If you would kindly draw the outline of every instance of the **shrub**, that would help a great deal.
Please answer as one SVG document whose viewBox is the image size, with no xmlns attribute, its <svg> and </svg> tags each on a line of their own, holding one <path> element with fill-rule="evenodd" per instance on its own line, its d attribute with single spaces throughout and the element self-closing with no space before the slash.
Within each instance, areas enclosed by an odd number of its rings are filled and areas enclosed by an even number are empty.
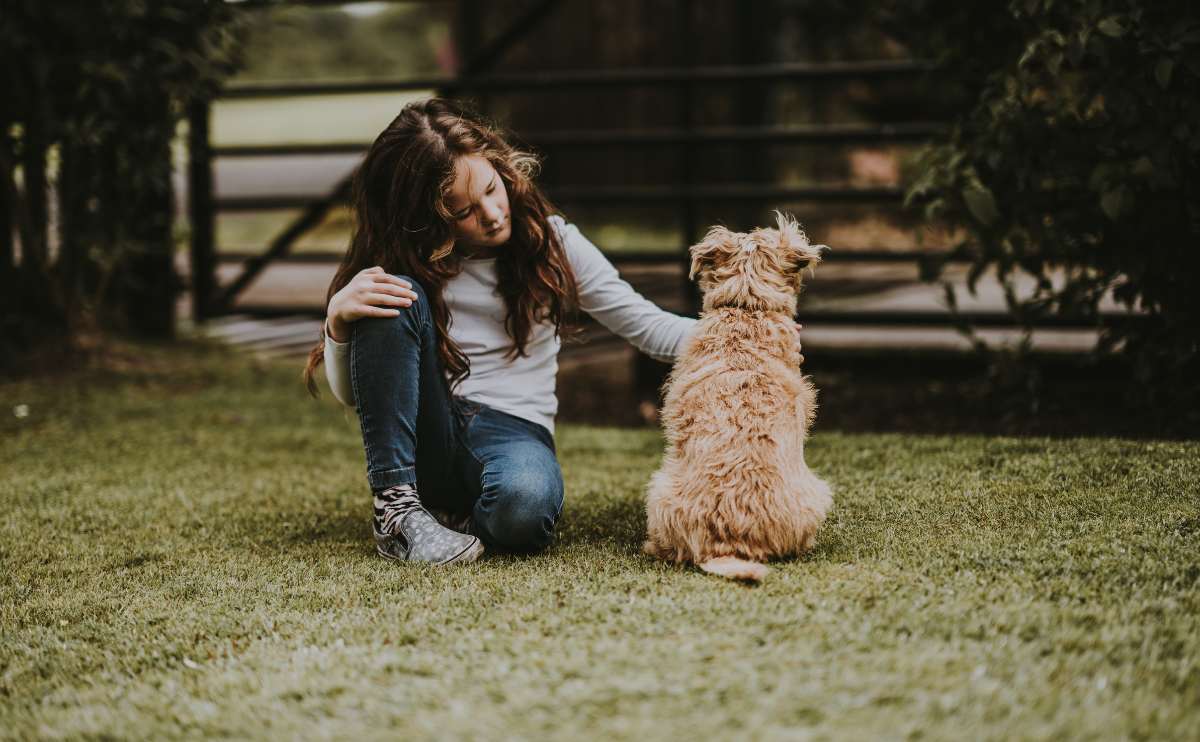
<svg viewBox="0 0 1200 742">
<path fill-rule="evenodd" d="M 170 335 L 176 287 L 172 267 L 171 143 L 179 120 L 192 100 L 205 98 L 235 65 L 230 9 L 223 3 L 198 0 L 112 0 L 68 4 L 21 0 L 8 4 L 0 20 L 0 46 L 6 105 L 0 115 L 0 298 L 4 358 L 39 339 L 64 337 L 91 314 L 110 325 L 141 334 Z M 51 250 L 48 220 L 51 177 L 58 200 L 58 250 Z M 20 236 L 20 260 L 12 240 L 13 227 Z"/>
<path fill-rule="evenodd" d="M 1159 401 L 1195 399 L 1200 363 L 1200 184 L 1200 23 L 1191 0 L 1014 0 L 962 3 L 945 0 L 918 0 L 888 7 L 891 28 L 915 51 L 937 62 L 936 83 L 952 122 L 948 137 L 926 148 L 917 162 L 907 201 L 923 208 L 927 218 L 959 224 L 966 235 L 954 253 L 971 259 L 970 289 L 987 270 L 994 270 L 1005 285 L 1010 309 L 1027 329 L 1050 316 L 1085 318 L 1102 329 L 1099 350 L 1119 349 L 1132 361 L 1138 390 Z M 1106 324 L 1100 320 L 1100 302 L 1105 295 L 1142 314 L 1138 321 Z M 1033 293 L 1019 294 L 1013 279 L 1022 272 L 1033 278 Z"/>
</svg>

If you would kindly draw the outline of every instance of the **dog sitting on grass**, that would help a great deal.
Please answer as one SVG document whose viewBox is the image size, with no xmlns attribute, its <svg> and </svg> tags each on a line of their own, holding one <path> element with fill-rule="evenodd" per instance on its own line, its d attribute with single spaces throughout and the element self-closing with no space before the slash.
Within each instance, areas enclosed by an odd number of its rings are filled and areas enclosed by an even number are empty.
<svg viewBox="0 0 1200 742">
<path fill-rule="evenodd" d="M 799 368 L 802 361 L 794 320 L 803 271 L 819 262 L 823 246 L 812 246 L 794 220 L 776 211 L 779 229 L 759 228 L 746 235 L 716 226 L 692 249 L 689 278 L 696 278 L 704 298 L 700 320 L 667 380 L 662 416 L 667 446 L 661 465 L 647 484 L 648 537 L 644 552 L 669 561 L 694 563 L 707 572 L 733 579 L 759 581 L 766 575 L 768 559 L 798 554 L 809 548 L 832 503 L 830 487 L 810 470 L 804 461 L 804 443 L 815 414 L 815 389 Z"/>
</svg>

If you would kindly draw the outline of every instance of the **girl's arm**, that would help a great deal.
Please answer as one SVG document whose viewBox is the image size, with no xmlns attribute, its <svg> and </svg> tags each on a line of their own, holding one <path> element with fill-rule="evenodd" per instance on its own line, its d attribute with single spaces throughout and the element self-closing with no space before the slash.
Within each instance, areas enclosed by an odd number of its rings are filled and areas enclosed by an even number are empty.
<svg viewBox="0 0 1200 742">
<path fill-rule="evenodd" d="M 365 317 L 397 317 L 401 310 L 397 307 L 408 307 L 418 298 L 409 282 L 399 277 L 387 274 L 381 266 L 374 266 L 358 272 L 345 286 L 331 297 L 327 308 L 324 355 L 327 379 L 334 395 L 343 405 L 354 406 L 355 402 L 352 388 L 349 359 L 350 345 L 349 325 Z"/>
<path fill-rule="evenodd" d="M 697 320 L 665 311 L 641 295 L 622 279 L 613 265 L 578 229 L 557 215 L 548 218 L 553 227 L 557 228 L 578 283 L 580 307 L 607 328 L 657 360 L 671 363 L 677 357 Z"/>
<path fill-rule="evenodd" d="M 350 371 L 349 358 L 350 342 L 336 342 L 329 331 L 328 321 L 325 330 L 325 338 L 324 357 L 327 381 L 335 398 L 344 405 L 351 407 L 355 406 L 353 391 L 350 379 Z"/>
</svg>

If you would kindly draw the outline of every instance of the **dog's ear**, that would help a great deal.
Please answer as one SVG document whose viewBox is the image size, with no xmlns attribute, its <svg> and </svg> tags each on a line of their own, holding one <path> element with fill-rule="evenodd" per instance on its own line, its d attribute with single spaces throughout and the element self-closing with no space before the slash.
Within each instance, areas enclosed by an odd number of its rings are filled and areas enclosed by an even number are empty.
<svg viewBox="0 0 1200 742">
<path fill-rule="evenodd" d="M 691 266 L 688 278 L 691 280 L 723 261 L 724 258 L 736 251 L 737 247 L 735 234 L 723 226 L 713 226 L 707 233 L 703 240 L 690 248 L 691 260 Z"/>
<path fill-rule="evenodd" d="M 824 252 L 830 248 L 824 245 L 811 245 L 806 235 L 795 219 L 789 215 L 776 211 L 780 247 L 784 250 L 786 255 L 795 263 L 798 272 L 806 268 L 815 267 L 820 261 Z"/>
</svg>

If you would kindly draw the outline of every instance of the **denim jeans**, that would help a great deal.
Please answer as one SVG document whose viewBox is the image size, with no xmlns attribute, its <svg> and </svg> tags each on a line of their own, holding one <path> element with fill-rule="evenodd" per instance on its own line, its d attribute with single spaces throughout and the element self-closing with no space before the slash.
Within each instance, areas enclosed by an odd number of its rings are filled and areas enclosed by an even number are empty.
<svg viewBox="0 0 1200 742">
<path fill-rule="evenodd" d="M 351 378 L 366 454 L 368 482 L 374 493 L 399 484 L 414 484 L 425 506 L 473 515 L 474 531 L 489 547 L 512 551 L 537 551 L 549 545 L 562 507 L 564 488 L 553 436 L 544 426 L 451 393 L 437 351 L 437 331 L 424 288 L 409 276 L 398 276 L 411 284 L 418 297 L 410 307 L 399 307 L 398 318 L 363 318 L 353 323 L 350 353 Z"/>
</svg>

